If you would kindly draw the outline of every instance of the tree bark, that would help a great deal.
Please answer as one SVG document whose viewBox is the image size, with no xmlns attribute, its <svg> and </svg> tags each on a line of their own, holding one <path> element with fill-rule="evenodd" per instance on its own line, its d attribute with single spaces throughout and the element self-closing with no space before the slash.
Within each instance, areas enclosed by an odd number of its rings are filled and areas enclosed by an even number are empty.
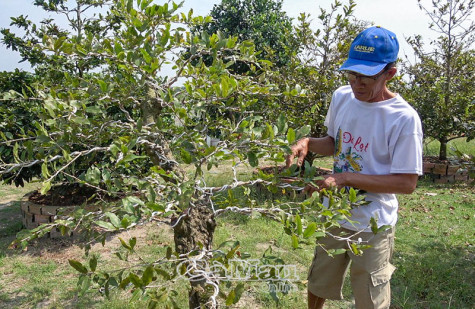
<svg viewBox="0 0 475 309">
<path fill-rule="evenodd" d="M 216 222 L 212 210 L 206 205 L 198 205 L 196 206 L 190 206 L 186 211 L 185 216 L 174 226 L 174 234 L 175 250 L 181 254 L 185 254 L 195 250 L 200 250 L 200 247 L 208 249 L 211 249 L 214 231 L 216 226 Z M 206 293 L 205 278 L 190 281 L 191 287 L 189 294 L 189 308 L 206 308 L 206 304 L 208 300 Z"/>
<path fill-rule="evenodd" d="M 442 160 L 446 160 L 447 158 L 447 138 L 444 137 L 439 139 L 440 144 L 439 159 Z"/>
</svg>

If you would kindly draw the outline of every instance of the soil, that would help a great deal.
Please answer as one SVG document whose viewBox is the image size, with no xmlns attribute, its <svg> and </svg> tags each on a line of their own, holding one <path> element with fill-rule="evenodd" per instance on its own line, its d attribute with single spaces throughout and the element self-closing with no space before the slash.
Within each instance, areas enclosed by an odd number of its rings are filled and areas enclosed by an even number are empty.
<svg viewBox="0 0 475 309">
<path fill-rule="evenodd" d="M 68 206 L 84 204 L 87 201 L 92 203 L 99 200 L 114 200 L 110 197 L 99 196 L 104 195 L 102 192 L 100 193 L 94 188 L 78 184 L 62 184 L 53 187 L 48 191 L 46 195 L 42 195 L 38 190 L 32 193 L 29 198 L 30 201 L 40 205 Z"/>
<path fill-rule="evenodd" d="M 424 156 L 423 158 L 423 162 L 426 163 L 426 162 L 428 163 L 445 164 L 449 163 L 449 160 L 442 160 L 438 158 L 440 157 L 434 156 Z"/>
<path fill-rule="evenodd" d="M 443 160 L 439 159 L 439 157 L 437 156 L 424 156 L 423 158 L 423 162 L 426 163 L 445 164 L 450 164 L 457 165 L 461 163 L 464 163 L 465 161 L 458 158 L 454 158 Z"/>
</svg>

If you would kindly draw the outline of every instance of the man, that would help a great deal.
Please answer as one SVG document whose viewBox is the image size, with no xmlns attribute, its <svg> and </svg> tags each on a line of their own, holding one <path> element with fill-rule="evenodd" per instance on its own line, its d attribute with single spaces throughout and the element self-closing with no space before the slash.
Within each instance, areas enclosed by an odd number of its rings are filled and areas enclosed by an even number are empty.
<svg viewBox="0 0 475 309">
<path fill-rule="evenodd" d="M 327 236 L 321 242 L 324 248 L 317 246 L 308 277 L 308 308 L 322 308 L 326 299 L 342 299 L 341 290 L 346 272 L 351 261 L 351 270 L 350 275 L 356 308 L 390 308 L 390 289 L 389 280 L 395 268 L 390 263 L 394 242 L 394 227 L 396 223 L 398 205 L 395 194 L 409 194 L 415 190 L 418 176 L 422 174 L 422 132 L 420 119 L 416 112 L 402 97 L 388 89 L 387 82 L 393 78 L 397 71 L 395 65 L 399 48 L 395 34 L 381 27 L 372 27 L 365 30 L 356 37 L 351 45 L 348 59 L 340 68 L 346 75 L 350 85 L 342 87 L 335 91 L 325 120 L 328 136 L 320 138 L 305 138 L 298 141 L 292 148 L 292 154 L 286 159 L 289 166 L 297 156 L 297 164 L 301 165 L 308 151 L 324 155 L 334 155 L 334 168 L 332 174 L 317 182 L 318 188 L 313 188 L 309 191 L 332 187 L 351 187 L 366 191 L 365 195 L 370 204 L 354 208 L 350 219 L 358 223 L 346 221 L 340 222 L 341 228 L 329 231 L 333 234 L 352 236 L 356 232 L 362 232 L 355 236 L 370 244 L 371 248 L 364 250 L 362 255 L 356 256 L 350 252 L 329 257 L 325 250 L 347 247 L 347 243 Z M 387 225 L 393 227 L 373 235 L 370 228 L 370 217 L 378 219 L 378 226 Z"/>
</svg>

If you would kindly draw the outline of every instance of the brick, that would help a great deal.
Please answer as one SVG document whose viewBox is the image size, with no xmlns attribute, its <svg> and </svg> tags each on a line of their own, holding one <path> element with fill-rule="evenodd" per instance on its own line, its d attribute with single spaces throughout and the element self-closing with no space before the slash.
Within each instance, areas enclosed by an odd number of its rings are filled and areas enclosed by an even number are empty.
<svg viewBox="0 0 475 309">
<path fill-rule="evenodd" d="M 425 162 L 424 161 L 423 166 L 429 168 L 433 168 L 435 167 L 435 163 Z"/>
<path fill-rule="evenodd" d="M 432 173 L 433 171 L 434 166 L 435 168 L 435 163 L 430 163 L 424 162 L 423 165 L 423 172 L 426 173 Z"/>
<path fill-rule="evenodd" d="M 28 213 L 24 213 L 23 220 L 25 228 L 26 227 L 27 227 L 29 223 L 33 222 L 33 215 Z"/>
<path fill-rule="evenodd" d="M 32 214 L 39 215 L 41 215 L 41 207 L 43 206 L 29 202 L 25 202 L 27 205 L 28 203 L 28 212 Z"/>
<path fill-rule="evenodd" d="M 447 167 L 447 175 L 452 175 L 456 174 L 459 169 L 460 169 L 460 165 L 452 165 Z"/>
<path fill-rule="evenodd" d="M 23 202 L 22 200 L 20 207 L 21 211 L 28 213 L 29 211 L 28 203 L 27 202 Z"/>
<path fill-rule="evenodd" d="M 433 167 L 428 167 L 424 165 L 423 168 L 423 173 L 425 174 L 434 172 L 433 171 Z"/>
<path fill-rule="evenodd" d="M 39 226 L 40 225 L 36 222 L 27 222 L 27 225 L 25 227 L 28 229 L 33 229 Z"/>
<path fill-rule="evenodd" d="M 46 215 L 53 216 L 57 214 L 57 210 L 60 208 L 57 206 L 42 206 L 41 209 L 41 213 L 42 215 Z"/>
<path fill-rule="evenodd" d="M 51 221 L 51 216 L 45 215 L 34 215 L 35 219 L 35 223 L 36 222 L 39 224 L 46 223 L 50 223 Z"/>
<path fill-rule="evenodd" d="M 446 175 L 447 173 L 447 165 L 445 164 L 435 164 L 434 168 L 433 169 L 433 173 L 435 174 Z"/>
</svg>

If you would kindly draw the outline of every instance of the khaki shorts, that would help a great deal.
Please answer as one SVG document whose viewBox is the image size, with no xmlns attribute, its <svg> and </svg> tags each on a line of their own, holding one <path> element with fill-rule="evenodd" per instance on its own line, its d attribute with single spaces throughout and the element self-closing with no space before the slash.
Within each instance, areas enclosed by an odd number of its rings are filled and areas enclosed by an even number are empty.
<svg viewBox="0 0 475 309">
<path fill-rule="evenodd" d="M 354 239 L 360 238 L 364 241 L 369 241 L 370 248 L 363 250 L 363 255 L 357 256 L 349 252 L 330 257 L 323 248 L 317 245 L 314 258 L 309 270 L 308 281 L 308 291 L 321 298 L 328 299 L 342 299 L 342 288 L 347 271 L 351 262 L 350 276 L 355 302 L 356 308 L 373 309 L 389 308 L 390 302 L 390 279 L 395 268 L 390 262 L 394 247 L 394 234 L 395 230 L 394 227 L 378 234 L 368 233 L 359 233 Z M 327 249 L 348 248 L 348 244 L 344 241 L 335 240 L 332 236 L 328 236 L 318 241 Z M 341 236 L 341 233 L 345 233 L 346 237 L 356 232 L 342 228 L 336 228 L 329 231 L 332 235 Z"/>
</svg>

